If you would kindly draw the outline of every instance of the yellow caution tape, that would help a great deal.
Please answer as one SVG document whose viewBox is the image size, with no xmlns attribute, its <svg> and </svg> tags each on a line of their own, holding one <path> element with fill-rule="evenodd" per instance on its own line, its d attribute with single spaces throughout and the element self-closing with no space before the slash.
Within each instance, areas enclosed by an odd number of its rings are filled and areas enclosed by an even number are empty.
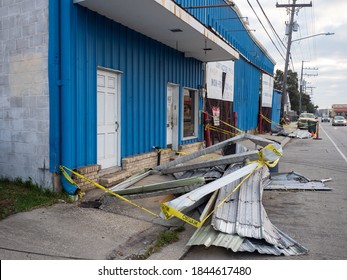
<svg viewBox="0 0 347 280">
<path fill-rule="evenodd" d="M 239 135 L 239 134 L 228 131 L 215 126 L 210 125 L 212 124 L 207 124 L 205 128 L 205 130 L 209 129 L 209 130 L 218 132 L 223 133 L 227 135 L 236 136 L 234 135 Z"/>
<path fill-rule="evenodd" d="M 204 223 L 220 206 L 224 204 L 227 199 L 229 199 L 232 194 L 237 191 L 248 178 L 254 173 L 256 169 L 262 165 L 266 165 L 270 167 L 274 167 L 278 163 L 279 159 L 272 162 L 265 161 L 264 156 L 264 150 L 268 149 L 274 152 L 278 157 L 283 155 L 272 145 L 270 144 L 265 147 L 259 151 L 259 156 L 258 165 L 227 195 L 201 222 L 196 220 L 173 208 L 167 205 L 166 203 L 162 203 L 160 208 L 166 219 L 171 219 L 172 217 L 176 217 L 189 224 L 198 228 L 200 228 Z M 90 183 L 110 194 L 130 204 L 143 210 L 156 217 L 160 217 L 159 215 L 145 208 L 118 194 L 113 192 L 105 187 L 86 177 L 80 174 L 75 171 L 64 166 L 59 167 L 66 179 L 72 184 L 78 187 L 76 183 L 70 176 L 66 171 L 66 170 L 78 177 L 85 180 Z"/>
<path fill-rule="evenodd" d="M 70 172 L 80 178 L 83 179 L 108 193 L 128 203 L 143 210 L 156 217 L 160 217 L 159 215 L 149 210 L 144 207 L 139 205 L 124 197 L 118 194 L 113 192 L 105 187 L 86 177 L 64 166 L 61 166 L 59 167 L 63 174 L 66 179 L 72 184 L 77 185 L 73 180 L 68 174 L 66 171 L 66 170 Z"/>
<path fill-rule="evenodd" d="M 227 201 L 231 195 L 238 190 L 241 186 L 254 172 L 258 167 L 257 165 L 256 168 L 245 177 L 228 195 L 204 218 L 201 222 L 196 220 L 169 206 L 165 203 L 161 204 L 161 209 L 166 219 L 170 219 L 173 217 L 179 218 L 181 220 L 189 224 L 198 228 L 200 228 L 205 222 L 221 205 L 225 203 L 226 199 Z"/>
<path fill-rule="evenodd" d="M 263 165 L 265 165 L 269 167 L 273 167 L 276 166 L 279 161 L 279 157 L 277 160 L 273 161 L 266 161 L 264 158 L 264 153 L 265 149 L 267 149 L 273 152 L 280 157 L 282 156 L 282 152 L 281 154 L 272 144 L 268 144 L 268 145 L 264 147 L 264 148 L 260 150 L 258 154 L 259 154 L 259 159 L 258 161 Z"/>
<path fill-rule="evenodd" d="M 228 126 L 238 131 L 242 134 L 245 134 L 245 132 L 236 127 L 229 124 L 230 123 L 225 122 L 220 119 L 219 120 L 219 121 L 227 126 Z M 205 112 L 206 114 L 214 119 L 214 118 L 218 118 L 215 116 L 211 115 L 207 112 Z"/>
<path fill-rule="evenodd" d="M 271 124 L 280 125 L 282 124 L 273 121 L 268 118 L 262 114 L 259 115 L 263 118 L 261 119 L 263 119 L 267 122 Z M 283 118 L 282 119 L 283 121 Z"/>
<path fill-rule="evenodd" d="M 164 215 L 167 220 L 172 218 L 174 216 L 189 224 L 190 224 L 198 228 L 201 227 L 202 223 L 192 218 L 173 208 L 169 206 L 165 203 L 164 202 L 161 206 L 161 209 Z"/>
<path fill-rule="evenodd" d="M 269 149 L 277 155 L 282 157 L 282 155 L 271 143 L 259 151 L 259 160 L 254 162 L 258 162 L 258 165 L 246 176 L 244 178 L 222 201 L 200 222 L 169 206 L 165 203 L 161 204 L 161 209 L 166 219 L 171 219 L 172 217 L 176 217 L 187 223 L 192 225 L 198 228 L 200 228 L 209 217 L 222 205 L 230 198 L 233 193 L 237 191 L 250 176 L 254 173 L 256 169 L 263 165 L 270 167 L 274 167 L 278 163 L 279 159 L 271 162 L 265 160 L 264 153 L 265 149 Z"/>
</svg>

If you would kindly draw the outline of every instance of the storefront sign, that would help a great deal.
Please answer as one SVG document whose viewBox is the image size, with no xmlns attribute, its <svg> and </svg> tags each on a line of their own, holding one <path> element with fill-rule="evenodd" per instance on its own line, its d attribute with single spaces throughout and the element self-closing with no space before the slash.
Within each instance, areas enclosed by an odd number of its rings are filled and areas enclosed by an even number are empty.
<svg viewBox="0 0 347 280">
<path fill-rule="evenodd" d="M 272 107 L 273 90 L 274 80 L 272 76 L 266 74 L 262 74 L 262 107 Z"/>
<path fill-rule="evenodd" d="M 228 101 L 233 101 L 234 91 L 234 61 L 221 61 L 219 62 L 211 62 L 207 63 L 206 71 L 207 89 L 207 97 L 213 99 L 223 100 Z"/>
</svg>

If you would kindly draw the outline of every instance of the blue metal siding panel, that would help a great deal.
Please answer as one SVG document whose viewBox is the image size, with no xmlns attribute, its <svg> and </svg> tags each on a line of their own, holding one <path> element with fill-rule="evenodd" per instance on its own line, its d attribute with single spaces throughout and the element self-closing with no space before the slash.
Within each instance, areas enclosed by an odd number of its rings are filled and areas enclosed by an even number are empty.
<svg viewBox="0 0 347 280">
<path fill-rule="evenodd" d="M 76 95 L 72 93 L 71 87 L 74 82 L 72 78 L 73 61 L 73 55 L 71 45 L 71 39 L 73 36 L 74 29 L 71 29 L 72 21 L 71 5 L 66 1 L 61 1 L 61 16 L 65 15 L 64 20 L 60 17 L 61 27 L 61 62 L 62 66 L 61 73 L 62 84 L 61 89 L 61 96 L 62 100 L 61 115 L 62 128 L 61 135 L 61 145 L 62 149 L 61 158 L 62 164 L 68 166 L 76 166 L 76 158 L 75 154 L 76 150 L 76 131 L 73 126 L 76 122 L 75 114 L 76 106 Z"/>
<path fill-rule="evenodd" d="M 260 68 L 272 74 L 274 70 L 274 64 L 266 54 L 259 48 L 250 35 L 246 32 L 239 31 L 245 29 L 240 19 L 225 20 L 225 18 L 237 18 L 238 16 L 232 8 L 226 7 L 220 8 L 190 9 L 189 12 L 201 22 L 208 26 L 212 26 L 215 30 L 225 38 L 244 56 L 235 62 L 235 68 L 234 107 L 234 111 L 238 113 L 238 125 L 240 129 L 245 130 L 256 129 L 259 109 L 259 104 Z M 203 3 L 198 3 L 194 0 L 176 0 L 177 3 L 184 7 L 189 6 L 194 6 L 199 4 L 206 5 L 225 4 L 225 0 L 208 0 Z M 238 30 L 233 32 L 229 30 Z"/>
<path fill-rule="evenodd" d="M 74 80 L 76 80 L 76 85 L 80 90 L 76 92 L 76 112 L 80 112 L 76 116 L 76 121 L 79 125 L 75 127 L 76 131 L 76 143 L 83 143 L 83 145 L 77 145 L 76 149 L 77 165 L 79 166 L 84 165 L 87 161 L 86 147 L 86 143 L 85 138 L 87 134 L 85 133 L 86 121 L 86 100 L 87 100 L 85 95 L 86 91 L 86 85 L 85 80 L 82 75 L 83 71 L 86 67 L 86 48 L 84 48 L 86 40 L 86 32 L 79 32 L 75 34 L 77 47 L 80 53 L 76 57 L 76 68 Z M 85 17 L 80 25 L 85 25 Z"/>
<path fill-rule="evenodd" d="M 271 118 L 272 122 L 271 127 L 275 126 L 280 123 L 280 119 L 281 101 L 281 92 L 274 90 L 273 94 L 272 107 L 272 114 Z"/>
<path fill-rule="evenodd" d="M 152 145 L 166 147 L 166 88 L 168 82 L 176 83 L 182 87 L 198 88 L 203 82 L 202 63 L 192 58 L 185 58 L 183 54 L 147 37 L 78 5 L 71 5 L 72 24 L 63 36 L 63 45 L 65 56 L 64 82 L 62 92 L 64 102 L 62 110 L 63 130 L 62 137 L 64 163 L 69 167 L 73 167 L 96 163 L 96 152 L 97 148 L 96 137 L 96 75 L 98 66 L 109 68 L 122 71 L 121 78 L 121 157 L 152 151 Z M 190 142 L 196 142 L 202 138 L 190 140 Z M 64 12 L 69 12 L 66 6 Z M 185 143 L 180 140 L 179 144 Z"/>
<path fill-rule="evenodd" d="M 220 8 L 189 9 L 188 11 L 201 22 L 208 26 L 212 27 L 225 38 L 239 51 L 253 63 L 259 67 L 270 73 L 273 73 L 274 65 L 269 58 L 254 42 L 247 32 L 238 31 L 246 29 L 245 28 L 239 19 L 225 20 L 225 18 L 234 18 L 238 17 L 236 13 L 232 8 L 226 7 L 218 7 Z M 196 0 L 174 0 L 183 7 L 202 5 L 208 5 L 225 4 L 225 0 L 210 0 L 198 3 Z M 230 30 L 238 30 L 233 32 Z"/>
<path fill-rule="evenodd" d="M 249 64 L 242 58 L 238 59 L 240 60 L 235 61 L 235 75 L 234 98 L 234 111 L 237 112 L 238 128 L 245 131 L 257 128 L 258 115 L 259 113 L 259 100 L 260 78 L 261 74 L 259 70 L 253 67 Z"/>
</svg>

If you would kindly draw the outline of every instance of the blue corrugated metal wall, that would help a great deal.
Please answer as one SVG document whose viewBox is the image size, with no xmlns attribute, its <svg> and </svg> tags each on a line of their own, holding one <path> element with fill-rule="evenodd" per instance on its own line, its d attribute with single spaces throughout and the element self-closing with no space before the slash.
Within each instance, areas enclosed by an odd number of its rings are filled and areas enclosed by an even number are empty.
<svg viewBox="0 0 347 280">
<path fill-rule="evenodd" d="M 62 127 L 61 131 L 62 163 L 70 167 L 75 167 L 96 163 L 96 72 L 98 66 L 109 68 L 122 71 L 121 80 L 121 102 L 122 112 L 121 157 L 152 151 L 154 146 L 166 147 L 166 87 L 168 82 L 180 85 L 180 99 L 182 95 L 182 87 L 197 88 L 203 84 L 203 68 L 201 62 L 191 58 L 185 58 L 183 54 L 160 43 L 127 28 L 78 5 L 73 5 L 71 0 L 61 0 L 61 62 L 62 66 L 61 89 L 62 105 L 55 104 L 51 106 L 53 122 L 59 117 L 56 113 L 61 110 Z M 61 163 L 56 159 L 51 160 L 51 171 L 57 171 L 53 168 Z M 203 140 L 199 130 L 199 138 L 179 143 L 184 144 Z M 50 79 L 50 89 L 55 90 L 54 81 Z M 51 146 L 51 155 L 56 153 L 57 147 Z M 180 127 L 178 139 L 182 138 Z M 55 58 L 50 54 L 50 62 Z M 52 134 L 52 138 L 60 137 Z M 200 110 L 202 103 L 200 99 Z"/>
<path fill-rule="evenodd" d="M 200 21 L 207 25 L 212 27 L 232 44 L 232 46 L 242 54 L 239 60 L 235 60 L 235 66 L 234 71 L 235 75 L 234 100 L 234 106 L 233 111 L 237 112 L 238 124 L 239 128 L 246 131 L 257 128 L 259 109 L 259 104 L 260 76 L 263 71 L 272 74 L 274 70 L 274 64 L 267 55 L 263 52 L 246 31 L 240 31 L 245 29 L 236 12 L 230 7 L 189 9 L 187 10 L 196 17 Z M 226 2 L 222 0 L 208 0 L 204 1 L 188 0 L 176 0 L 175 2 L 184 7 L 203 5 L 210 5 L 225 4 Z"/>
<path fill-rule="evenodd" d="M 275 89 L 273 93 L 272 108 L 272 113 L 271 117 L 272 123 L 271 125 L 272 127 L 275 126 L 280 123 L 280 119 L 281 101 L 281 92 L 276 90 Z"/>
<path fill-rule="evenodd" d="M 270 59 L 255 43 L 248 33 L 244 31 L 240 31 L 245 29 L 233 8 L 227 7 L 212 8 L 186 9 L 190 13 L 207 26 L 211 26 L 220 34 L 250 61 L 266 72 L 273 73 L 274 68 L 274 64 Z M 186 7 L 204 5 L 208 6 L 210 5 L 225 4 L 225 0 L 207 0 L 203 1 L 189 0 L 175 0 L 175 2 L 183 7 Z"/>
<path fill-rule="evenodd" d="M 245 131 L 253 129 L 257 127 L 259 110 L 259 91 L 261 72 L 250 64 L 244 59 L 240 58 L 239 60 L 235 61 L 234 100 L 234 112 L 237 112 L 237 125 L 240 129 Z"/>
</svg>

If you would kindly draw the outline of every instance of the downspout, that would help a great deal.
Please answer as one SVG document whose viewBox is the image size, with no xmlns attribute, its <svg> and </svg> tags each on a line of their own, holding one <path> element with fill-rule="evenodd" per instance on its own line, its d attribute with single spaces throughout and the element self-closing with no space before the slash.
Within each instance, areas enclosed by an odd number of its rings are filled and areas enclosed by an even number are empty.
<svg viewBox="0 0 347 280">
<path fill-rule="evenodd" d="M 65 166 L 69 168 L 74 168 L 74 160 L 73 153 L 74 155 L 73 145 L 74 141 L 73 130 L 74 129 L 73 124 L 73 104 L 74 106 L 73 95 L 71 87 L 71 54 L 71 43 L 72 45 L 71 29 L 74 26 L 71 24 L 72 10 L 72 0 L 60 0 L 60 11 L 59 15 L 60 33 L 60 52 L 61 56 L 60 67 L 60 73 L 61 81 L 60 94 L 62 102 L 60 107 L 61 117 L 60 122 L 61 156 L 61 165 Z M 72 184 L 63 176 L 61 176 L 61 181 L 64 191 L 70 195 L 74 195 L 78 192 L 79 188 Z"/>
</svg>

